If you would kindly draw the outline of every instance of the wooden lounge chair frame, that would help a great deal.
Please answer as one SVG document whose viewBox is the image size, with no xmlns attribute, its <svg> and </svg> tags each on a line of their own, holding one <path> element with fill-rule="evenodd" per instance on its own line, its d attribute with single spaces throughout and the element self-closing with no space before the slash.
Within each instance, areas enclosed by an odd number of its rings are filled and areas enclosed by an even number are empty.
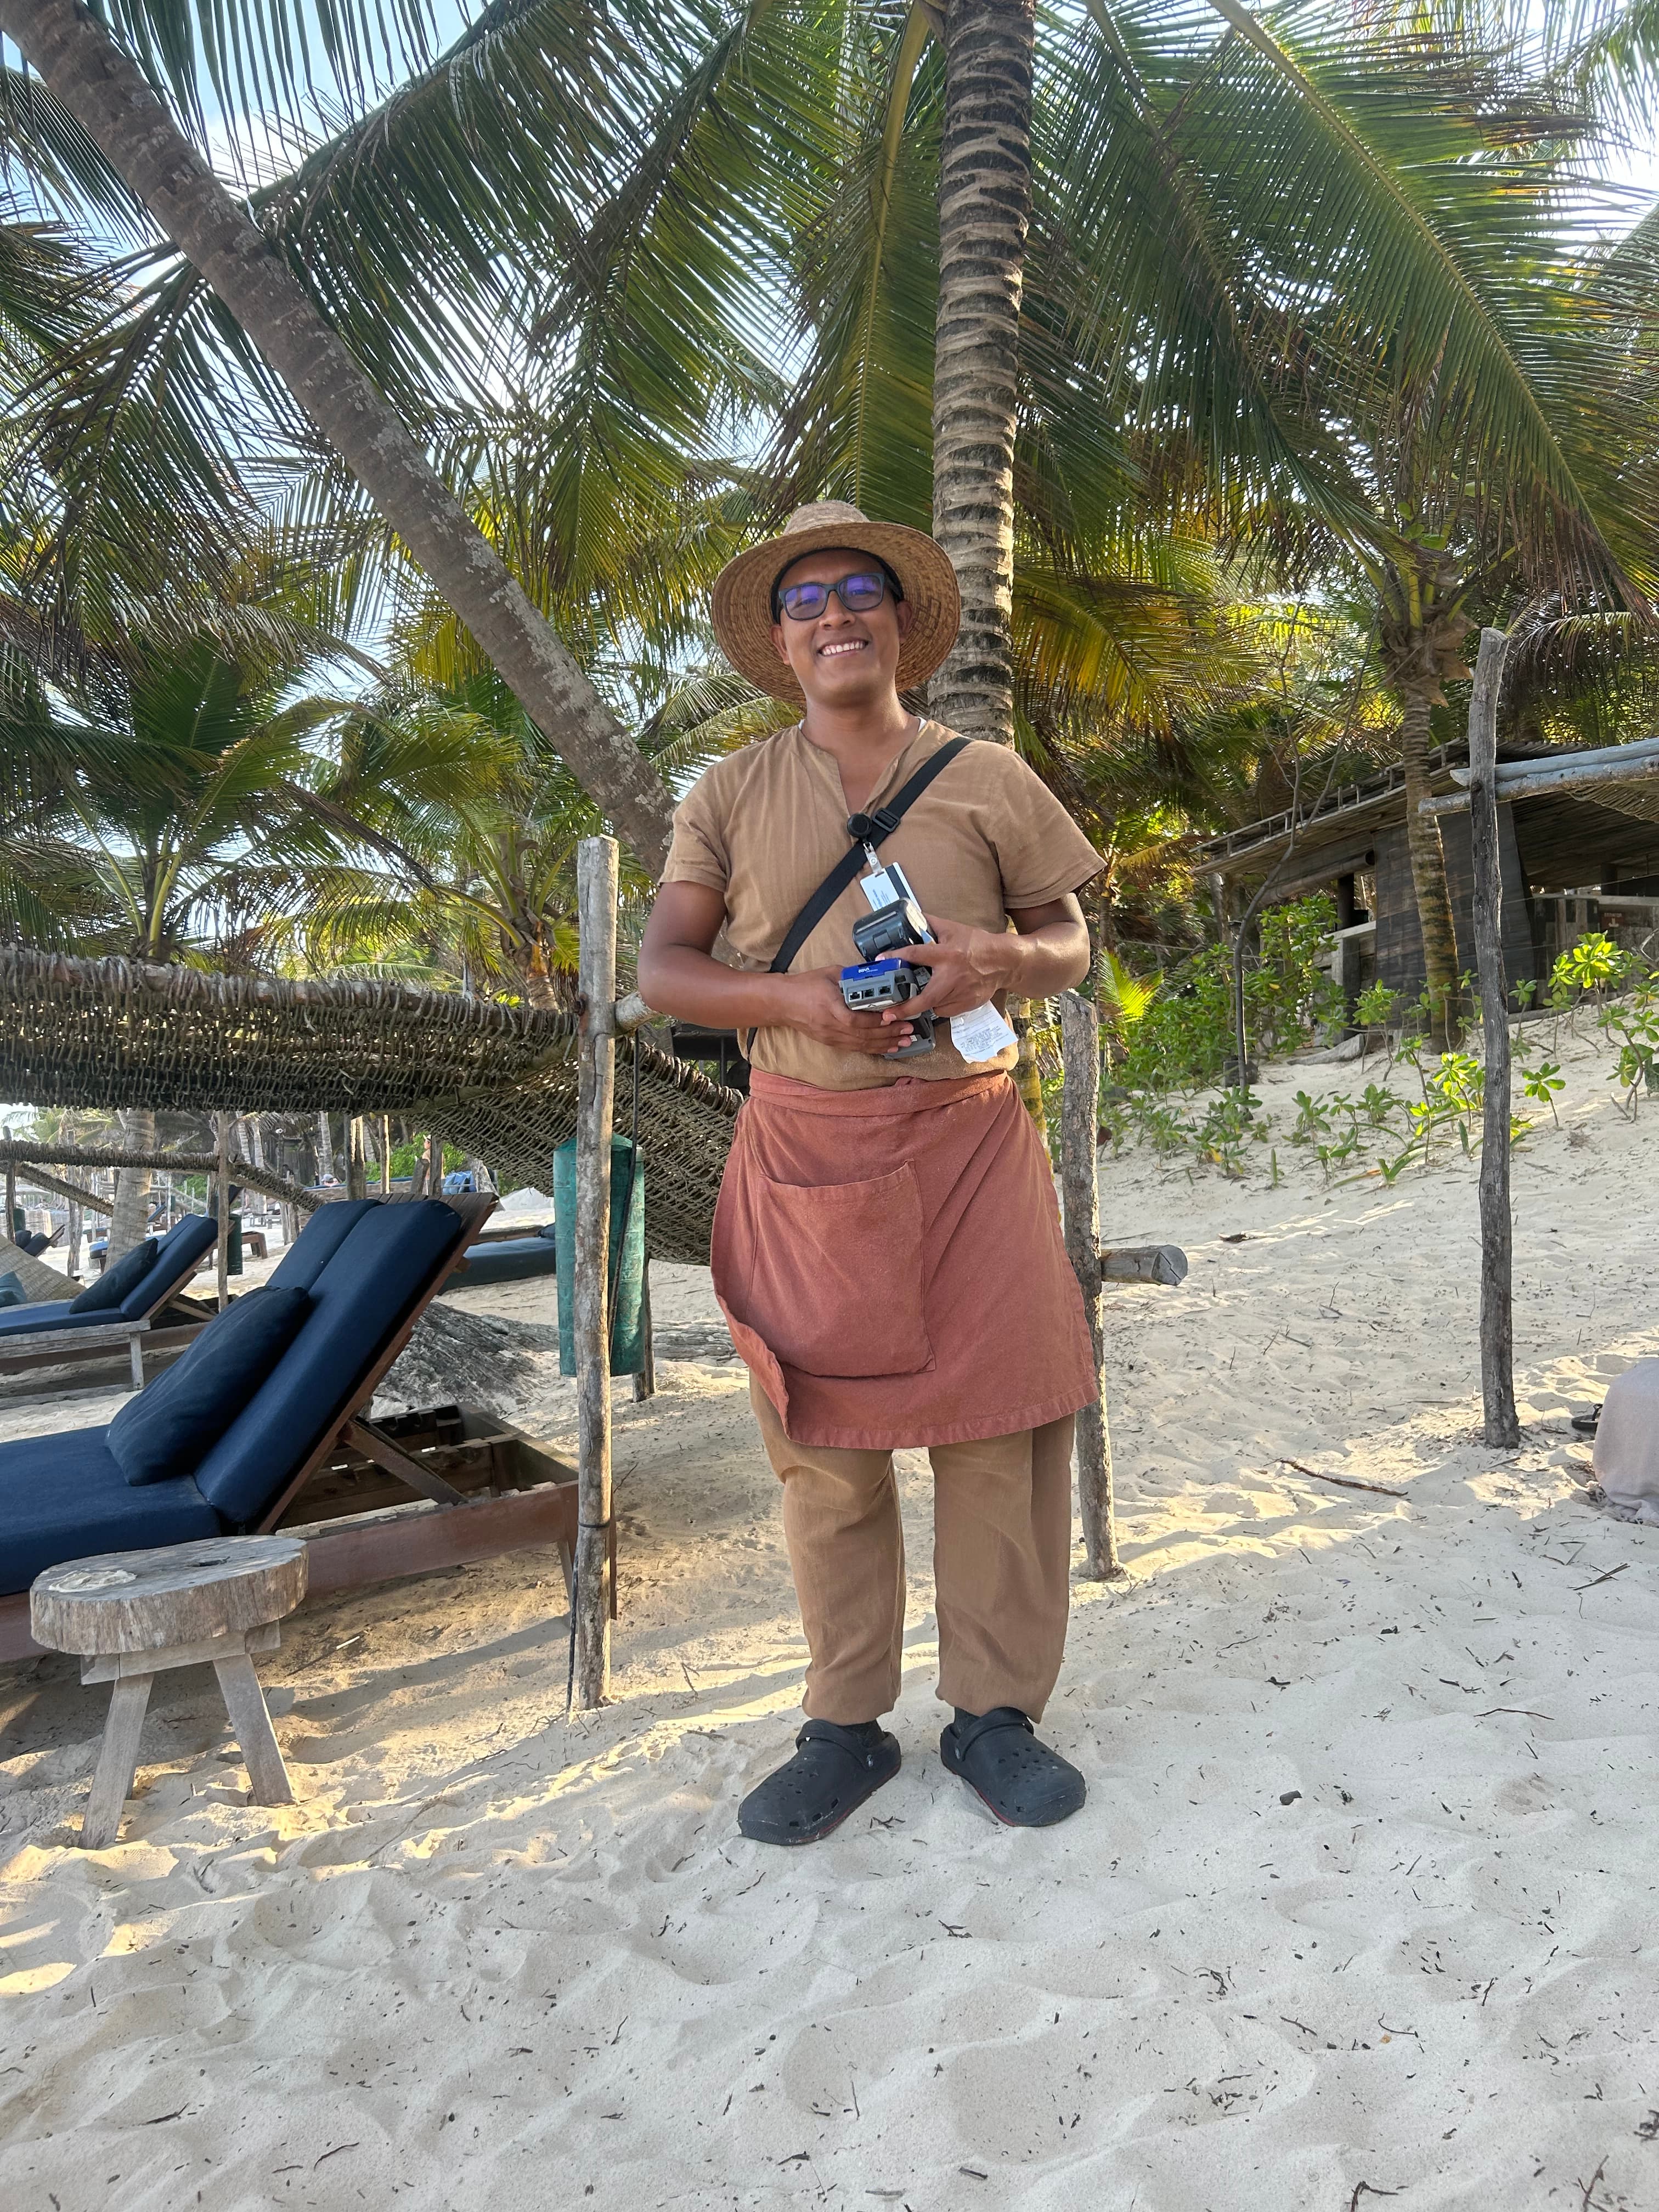
<svg viewBox="0 0 1659 2212">
<path fill-rule="evenodd" d="M 548 1542 L 558 1545 L 569 1588 L 578 1529 L 576 1467 L 504 1424 L 467 1407 L 447 1407 L 374 1423 L 365 1413 L 382 1379 L 406 1346 L 419 1319 L 464 1258 L 466 1245 L 497 1202 L 494 1194 L 457 1194 L 443 1200 L 466 1224 L 449 1264 L 434 1277 L 354 1390 L 352 1407 L 326 1433 L 260 1519 L 258 1534 L 280 1528 L 305 1537 L 310 1554 L 310 1592 L 313 1595 L 358 1588 Z M 27 1591 L 0 1598 L 0 1662 L 40 1653 L 30 1633 Z M 616 1606 L 616 1529 L 610 1530 L 613 1617 Z"/>
<path fill-rule="evenodd" d="M 143 1388 L 143 1357 L 146 1351 L 182 1349 L 192 1341 L 214 1315 L 216 1309 L 188 1296 L 179 1284 L 161 1291 L 139 1318 L 126 1318 L 116 1308 L 110 1321 L 87 1327 L 43 1331 L 16 1339 L 16 1348 L 7 1348 L 4 1334 L 0 1332 L 0 1378 L 43 1367 L 58 1367 L 94 1358 L 110 1358 L 125 1348 L 129 1352 L 132 1389 Z M 176 1307 L 188 1318 L 156 1327 L 155 1319 Z M 199 1262 L 191 1275 L 201 1271 Z"/>
</svg>

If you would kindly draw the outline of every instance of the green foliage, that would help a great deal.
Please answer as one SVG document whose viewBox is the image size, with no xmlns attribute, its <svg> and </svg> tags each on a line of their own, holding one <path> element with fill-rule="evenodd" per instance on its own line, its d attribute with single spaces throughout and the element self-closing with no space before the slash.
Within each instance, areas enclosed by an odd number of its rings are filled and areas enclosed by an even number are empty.
<svg viewBox="0 0 1659 2212">
<path fill-rule="evenodd" d="M 1460 1115 L 1474 1114 L 1482 1109 L 1486 1074 L 1481 1063 L 1472 1055 L 1460 1051 L 1450 1051 L 1442 1055 L 1438 1066 L 1428 1079 L 1431 1087 L 1451 1112 Z"/>
<path fill-rule="evenodd" d="M 394 1180 L 412 1177 L 425 1158 L 425 1140 L 423 1137 L 419 1142 L 410 1141 L 393 1146 L 392 1155 L 392 1172 Z M 446 1143 L 443 1148 L 442 1174 L 465 1168 L 468 1156 L 453 1145 Z"/>
<path fill-rule="evenodd" d="M 282 605 L 280 591 L 269 582 L 226 617 L 266 616 L 266 635 L 233 646 L 210 634 L 171 641 L 139 630 L 111 633 L 92 660 L 47 684 L 13 656 L 0 657 L 0 727 L 9 796 L 28 835 L 0 840 L 0 910 L 35 914 L 32 937 L 87 953 L 118 952 L 143 960 L 242 965 L 270 918 L 304 902 L 307 883 L 340 851 L 334 829 L 313 810 L 302 782 L 314 761 L 309 741 L 341 702 L 292 695 L 337 640 L 309 632 Z"/>
<path fill-rule="evenodd" d="M 1536 1103 L 1548 1106 L 1554 1123 L 1559 1128 L 1559 1120 L 1555 1103 L 1556 1096 L 1565 1088 L 1565 1079 L 1559 1062 L 1541 1057 L 1536 1063 L 1528 1063 L 1524 1059 L 1516 1060 L 1516 1070 L 1520 1077 L 1524 1095 Z"/>
<path fill-rule="evenodd" d="M 1356 999 L 1353 1012 L 1354 1025 L 1360 1030 L 1389 1029 L 1402 994 L 1377 980 L 1374 980 Z"/>
<path fill-rule="evenodd" d="M 1398 1103 L 1394 1094 L 1373 1082 L 1368 1085 L 1358 1103 L 1358 1110 L 1370 1127 L 1375 1128 L 1386 1127 Z"/>
<path fill-rule="evenodd" d="M 1218 1094 L 1201 1116 L 1188 1125 L 1189 1139 L 1200 1159 L 1220 1167 L 1231 1177 L 1237 1180 L 1243 1174 L 1243 1147 L 1249 1141 L 1266 1142 L 1269 1126 L 1261 1113 L 1262 1101 L 1251 1091 L 1229 1088 Z"/>
<path fill-rule="evenodd" d="M 1273 1188 L 1283 1180 L 1277 1145 L 1284 1142 L 1312 1154 L 1327 1185 L 1338 1178 L 1351 1182 L 1376 1176 L 1390 1188 L 1408 1168 L 1428 1169 L 1440 1147 L 1455 1140 L 1462 1155 L 1472 1158 L 1480 1149 L 1485 1091 L 1485 1067 L 1473 1054 L 1459 1051 L 1428 1056 L 1418 1044 L 1404 1060 L 1418 1075 L 1421 1095 L 1414 1101 L 1373 1080 L 1358 1097 L 1339 1090 L 1322 1094 L 1304 1089 L 1294 1094 L 1295 1116 L 1288 1128 L 1276 1127 L 1255 1092 L 1241 1100 L 1234 1090 L 1220 1090 L 1201 1109 L 1182 1108 L 1172 1098 L 1116 1091 L 1103 1118 L 1103 1138 L 1115 1144 L 1138 1141 L 1164 1158 L 1183 1157 L 1237 1177 L 1245 1171 L 1251 1144 L 1268 1146 L 1268 1170 Z M 1532 1069 L 1518 1062 L 1528 1095 L 1547 1103 L 1563 1085 L 1559 1067 L 1551 1061 Z M 1655 1065 L 1655 1086 L 1659 1088 L 1659 994 L 1655 997 L 1648 1060 L 1632 1059 L 1638 1073 Z M 1511 1142 L 1522 1142 L 1530 1126 L 1523 1118 L 1511 1117 Z"/>
<path fill-rule="evenodd" d="M 1020 746 L 1101 842 L 1111 900 L 1158 899 L 1162 978 L 1110 970 L 1102 993 L 1119 1081 L 1144 1097 L 1147 1127 L 1234 1170 L 1255 1131 L 1163 1103 L 1214 1081 L 1234 1047 L 1229 957 L 1215 949 L 1175 965 L 1193 919 L 1165 890 L 1185 833 L 1284 804 L 1288 764 L 1336 765 L 1356 639 L 1346 611 L 1318 626 L 1271 596 L 1289 585 L 1322 606 L 1335 577 L 1455 681 L 1468 623 L 1544 583 L 1609 625 L 1654 591 L 1659 509 L 1651 376 L 1652 222 L 1603 251 L 1579 101 L 1535 28 L 1459 14 L 1412 30 L 1325 1 L 1270 18 L 1129 5 L 1039 13 L 1030 235 L 1023 272 L 1013 622 Z M 94 12 L 199 134 L 208 114 L 258 179 L 246 202 L 277 264 L 291 267 L 668 776 L 777 723 L 775 708 L 710 665 L 705 591 L 721 560 L 793 498 L 842 494 L 899 520 L 928 520 L 943 61 L 933 9 L 841 0 L 814 7 L 496 0 L 441 56 L 424 0 L 381 13 L 357 0 L 127 0 Z M 46 940 L 253 963 L 277 951 L 556 1003 L 569 995 L 571 847 L 600 817 L 407 565 L 397 535 L 333 465 L 251 343 L 58 107 L 13 70 L 0 75 L 0 145 L 20 206 L 0 210 L 0 379 L 4 403 L 0 636 L 78 680 L 166 603 L 188 603 L 191 623 L 65 718 L 37 684 L 14 720 L 76 721 L 104 751 L 0 821 L 0 930 Z M 226 603 L 257 495 L 336 556 L 318 602 L 356 616 L 390 582 L 392 674 L 324 732 L 285 715 L 294 691 L 215 635 L 213 670 L 198 665 L 203 597 Z M 1336 1010 L 1316 952 L 1331 916 L 1308 901 L 1268 911 L 1244 981 L 1250 1049 L 1285 1051 Z M 146 685 L 151 716 L 216 738 L 143 805 L 105 739 L 134 738 Z M 1312 1105 L 1304 1138 L 1328 1170 L 1351 1164 L 1398 1115 Z M 1443 1125 L 1470 1142 L 1467 1076 L 1422 1071 L 1425 1146 Z M 1563 1013 L 1619 986 L 1588 955 L 1558 980 Z M 1425 1026 L 1379 984 L 1359 1004 L 1365 1026 Z M 1387 749 L 1373 690 L 1355 754 Z M 1595 98 L 1623 64 L 1597 51 Z M 1646 1075 L 1639 1027 L 1620 1063 Z"/>
<path fill-rule="evenodd" d="M 1341 1170 L 1348 1182 L 1375 1176 L 1391 1188 L 1410 1167 L 1426 1170 L 1446 1146 L 1472 1158 L 1481 1145 L 1486 1072 L 1481 1060 L 1468 1051 L 1430 1052 L 1422 1036 L 1407 1036 L 1397 1062 L 1416 1075 L 1419 1096 L 1413 1100 L 1373 1079 L 1359 1095 L 1298 1089 L 1289 1127 L 1276 1127 L 1254 1093 L 1240 1106 L 1232 1091 L 1222 1091 L 1202 1109 L 1183 1107 L 1177 1091 L 1115 1090 L 1103 1120 L 1103 1136 L 1115 1144 L 1139 1141 L 1166 1158 L 1182 1156 L 1234 1176 L 1243 1173 L 1251 1142 L 1268 1145 L 1270 1179 L 1276 1188 L 1281 1179 L 1279 1145 L 1299 1148 L 1317 1160 L 1327 1184 Z M 1620 1088 L 1620 1109 L 1634 1120 L 1643 1096 L 1659 1093 L 1659 966 L 1622 951 L 1602 933 L 1591 933 L 1556 962 L 1547 989 L 1559 1013 L 1611 993 L 1596 1021 L 1614 1050 L 1609 1079 Z M 1561 1065 L 1534 1033 L 1517 1028 L 1512 1047 L 1513 1073 L 1526 1100 L 1548 1108 L 1554 1127 L 1561 1126 L 1556 1101 L 1566 1085 Z M 1511 1145 L 1525 1143 L 1534 1125 L 1523 1115 L 1511 1115 Z M 1275 945 L 1307 947 L 1304 930 L 1298 925 L 1275 935 Z M 1186 1003 L 1197 1007 L 1176 1037 L 1185 1042 L 1194 1036 L 1203 1002 L 1194 994 Z"/>
<path fill-rule="evenodd" d="M 1234 1052 L 1232 961 L 1226 948 L 1212 945 L 1188 961 L 1145 1005 L 1115 1070 L 1115 1080 L 1127 1089 L 1161 1091 L 1200 1088 L 1218 1079 L 1224 1062 Z M 1320 1024 L 1340 1018 L 1340 993 L 1318 963 L 1336 917 L 1333 901 L 1322 893 L 1263 912 L 1261 955 L 1246 962 L 1244 985 L 1247 1034 L 1252 1055 L 1286 1051 L 1304 1043 Z"/>
<path fill-rule="evenodd" d="M 1097 988 L 1097 994 L 1109 1059 L 1126 1049 L 1137 1026 L 1145 1018 L 1163 988 L 1162 975 L 1138 976 L 1131 971 L 1118 954 L 1109 949 L 1101 954 Z"/>
<path fill-rule="evenodd" d="M 1598 1017 L 1598 1024 L 1616 1047 L 1615 1063 L 1610 1078 L 1624 1092 L 1620 1108 L 1634 1121 L 1643 1092 L 1659 1092 L 1659 969 L 1628 958 L 1624 974 L 1631 987 L 1626 997 L 1607 1006 Z"/>
<path fill-rule="evenodd" d="M 1613 986 L 1626 971 L 1631 959 L 1603 932 L 1589 933 L 1557 958 L 1552 975 L 1552 991 L 1559 988 L 1581 997 Z"/>
</svg>

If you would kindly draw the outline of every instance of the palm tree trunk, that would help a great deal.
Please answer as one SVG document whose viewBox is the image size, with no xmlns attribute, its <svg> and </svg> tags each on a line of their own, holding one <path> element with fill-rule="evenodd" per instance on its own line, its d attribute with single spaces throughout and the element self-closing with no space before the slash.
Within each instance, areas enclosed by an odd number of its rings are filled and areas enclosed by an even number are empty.
<svg viewBox="0 0 1659 2212">
<path fill-rule="evenodd" d="M 148 208 L 162 231 L 209 283 L 298 403 L 344 461 L 595 801 L 647 866 L 659 867 L 665 853 L 672 805 L 660 781 L 575 663 L 276 251 L 180 131 L 137 68 L 79 0 L 0 0 L 0 28 Z"/>
<path fill-rule="evenodd" d="M 1013 556 L 1013 465 L 1017 412 L 1018 337 L 1031 190 L 1030 143 L 1034 36 L 1033 0 L 947 0 L 945 10 L 945 95 L 939 186 L 939 267 L 933 395 L 933 527 L 955 566 L 962 592 L 962 626 L 951 653 L 929 684 L 929 708 L 938 719 L 964 735 L 1012 744 L 1014 732 L 1012 610 Z M 1039 1128 L 1047 1132 L 1039 1076 L 1025 1023 L 1030 1009 L 1018 1000 L 1008 1006 L 1021 1036 L 1014 1081 Z"/>
<path fill-rule="evenodd" d="M 1018 336 L 1031 191 L 1030 143 L 1034 19 L 1032 0 L 947 0 L 945 46 L 945 96 L 939 189 L 939 268 L 933 404 L 933 531 L 953 560 L 963 592 L 963 623 L 957 643 L 929 687 L 929 707 L 939 719 L 965 735 L 1012 744 L 1014 735 L 1012 606 Z"/>
<path fill-rule="evenodd" d="M 1438 822 L 1419 811 L 1419 801 L 1431 795 L 1430 751 L 1431 696 L 1438 684 L 1432 677 L 1427 684 L 1404 672 L 1395 679 L 1402 703 L 1401 756 L 1405 775 L 1407 843 L 1424 952 L 1431 1041 L 1443 1051 L 1453 1042 L 1457 1029 L 1458 965 L 1455 931 Z"/>
<path fill-rule="evenodd" d="M 110 1223 L 106 1266 L 110 1266 L 145 1237 L 153 1170 L 147 1167 L 124 1167 L 117 1170 L 113 1209 Z M 118 1115 L 122 1149 L 145 1152 L 155 1149 L 155 1116 L 153 1109 L 123 1109 Z"/>
</svg>

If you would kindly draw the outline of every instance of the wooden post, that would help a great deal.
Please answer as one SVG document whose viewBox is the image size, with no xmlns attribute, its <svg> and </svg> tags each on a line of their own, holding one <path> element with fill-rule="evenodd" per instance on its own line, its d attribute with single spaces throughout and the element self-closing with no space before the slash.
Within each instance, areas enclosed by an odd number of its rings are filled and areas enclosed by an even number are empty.
<svg viewBox="0 0 1659 2212">
<path fill-rule="evenodd" d="M 1018 1041 L 1016 1066 L 1012 1078 L 1046 1146 L 1049 1138 L 1035 1046 L 1030 1033 L 1034 1012 L 1041 1003 L 1011 998 L 1006 1005 L 1006 1018 L 1015 1030 Z"/>
<path fill-rule="evenodd" d="M 1481 1242 L 1480 1334 L 1485 1440 L 1488 1447 L 1513 1449 L 1520 1442 L 1520 1430 L 1513 1389 L 1512 1236 L 1510 1185 L 1510 1047 L 1501 932 L 1501 860 L 1498 835 L 1496 754 L 1498 696 L 1509 640 L 1505 632 L 1486 628 L 1481 635 L 1468 721 L 1474 928 L 1484 1027 L 1484 1126 L 1479 1187 Z"/>
<path fill-rule="evenodd" d="M 9 1160 L 6 1166 L 4 1198 L 5 1210 L 4 1237 L 9 1241 L 15 1241 L 16 1237 L 16 1176 L 15 1164 Z"/>
<path fill-rule="evenodd" d="M 597 1708 L 608 1695 L 610 1656 L 611 1409 L 608 1297 L 608 1249 L 615 1067 L 615 999 L 618 849 L 616 840 L 602 836 L 580 840 L 577 850 L 580 1018 L 574 1329 L 579 1414 L 579 1526 L 573 1611 L 573 1697 L 580 1708 Z"/>
<path fill-rule="evenodd" d="M 222 1313 L 228 1303 L 228 1276 L 230 1224 L 230 1114 L 221 1110 L 215 1115 L 216 1142 L 216 1200 L 218 1224 L 216 1249 L 217 1309 Z"/>
<path fill-rule="evenodd" d="M 351 1116 L 348 1122 L 347 1188 L 349 1199 L 356 1200 L 367 1197 L 366 1153 L 366 1134 L 364 1122 L 362 1116 Z"/>
<path fill-rule="evenodd" d="M 1061 1178 L 1066 1245 L 1081 1290 L 1091 1342 L 1099 1395 L 1096 1402 L 1078 1413 L 1076 1448 L 1079 1504 L 1089 1577 L 1110 1580 L 1125 1576 L 1116 1552 L 1112 1470 L 1104 1369 L 1097 1154 L 1099 1088 L 1099 1022 L 1096 1006 L 1073 991 L 1060 996 L 1064 1072 L 1061 1121 Z"/>
<path fill-rule="evenodd" d="M 653 1332 L 652 1317 L 649 1260 L 647 1255 L 642 1266 L 641 1368 L 633 1379 L 633 1395 L 635 1402 L 643 1402 L 655 1395 Z"/>
<path fill-rule="evenodd" d="M 383 1196 L 389 1197 L 392 1189 L 392 1124 L 390 1115 L 383 1115 L 381 1121 L 381 1189 Z"/>
</svg>

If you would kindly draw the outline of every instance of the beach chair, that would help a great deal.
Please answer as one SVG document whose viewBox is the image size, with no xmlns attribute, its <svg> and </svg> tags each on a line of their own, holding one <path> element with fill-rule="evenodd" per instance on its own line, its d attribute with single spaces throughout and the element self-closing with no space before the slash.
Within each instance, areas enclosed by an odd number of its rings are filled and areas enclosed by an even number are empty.
<svg viewBox="0 0 1659 2212">
<path fill-rule="evenodd" d="M 554 1224 L 540 1229 L 515 1234 L 487 1236 L 475 1242 L 467 1252 L 465 1272 L 446 1285 L 449 1291 L 556 1275 L 556 1255 Z"/>
<path fill-rule="evenodd" d="M 147 1350 L 173 1349 L 190 1344 L 211 1316 L 205 1309 L 179 1307 L 169 1325 L 164 1319 L 167 1309 L 175 1305 L 217 1238 L 217 1222 L 204 1215 L 188 1214 L 162 1240 L 147 1238 L 73 1298 L 0 1308 L 0 1376 L 129 1352 L 133 1389 L 143 1389 L 143 1353 Z"/>
<path fill-rule="evenodd" d="M 457 1406 L 375 1422 L 367 1411 L 380 1383 L 495 1200 L 487 1194 L 444 1200 L 357 1200 L 327 1206 L 313 1216 L 271 1280 L 288 1323 L 296 1333 L 248 1377 L 217 1437 L 205 1444 L 190 1473 L 137 1482 L 110 1446 L 111 1428 L 92 1428 L 0 1443 L 0 1661 L 34 1652 L 28 1630 L 27 1586 L 46 1568 L 75 1559 L 235 1533 L 293 1532 L 307 1541 L 313 1595 L 546 1543 L 560 1547 L 568 1578 L 577 1533 L 575 1468 L 504 1425 Z M 212 1376 L 237 1343 L 253 1338 L 264 1291 L 254 1290 L 210 1322 L 185 1359 L 149 1386 L 175 1385 L 158 1407 L 184 1395 L 176 1379 Z"/>
</svg>

